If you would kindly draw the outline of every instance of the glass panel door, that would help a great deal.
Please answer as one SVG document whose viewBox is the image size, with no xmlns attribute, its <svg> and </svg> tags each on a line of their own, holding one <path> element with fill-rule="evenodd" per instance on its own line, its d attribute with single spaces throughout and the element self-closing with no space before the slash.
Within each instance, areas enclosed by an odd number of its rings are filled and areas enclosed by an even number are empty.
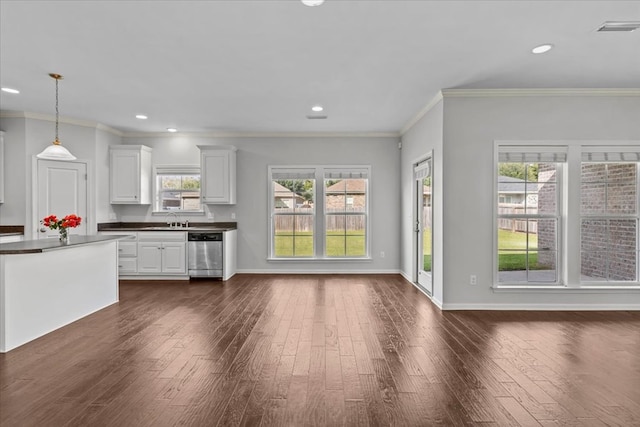
<svg viewBox="0 0 640 427">
<path fill-rule="evenodd" d="M 417 253 L 417 281 L 420 286 L 431 295 L 433 290 L 432 269 L 432 233 L 433 213 L 432 204 L 433 196 L 432 191 L 431 160 L 430 158 L 415 165 L 414 170 L 414 175 L 416 183 L 416 220 L 415 225 Z"/>
</svg>

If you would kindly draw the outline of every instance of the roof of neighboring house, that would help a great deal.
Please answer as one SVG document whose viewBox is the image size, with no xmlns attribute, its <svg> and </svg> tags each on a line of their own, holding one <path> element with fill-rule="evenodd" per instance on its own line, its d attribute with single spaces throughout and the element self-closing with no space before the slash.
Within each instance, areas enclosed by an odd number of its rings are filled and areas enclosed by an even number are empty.
<svg viewBox="0 0 640 427">
<path fill-rule="evenodd" d="M 537 193 L 539 188 L 539 183 L 535 182 L 528 182 L 528 183 L 524 180 L 512 177 L 504 176 L 499 176 L 498 185 L 498 193 L 524 194 L 526 186 L 526 193 Z"/>
<path fill-rule="evenodd" d="M 293 192 L 287 188 L 278 183 L 274 181 L 273 183 L 274 187 L 274 197 L 279 198 L 290 198 L 303 199 L 303 197 L 298 194 Z"/>
<path fill-rule="evenodd" d="M 366 180 L 362 179 L 344 179 L 326 188 L 325 193 L 328 194 L 342 193 L 351 194 L 364 194 L 366 189 Z"/>
</svg>

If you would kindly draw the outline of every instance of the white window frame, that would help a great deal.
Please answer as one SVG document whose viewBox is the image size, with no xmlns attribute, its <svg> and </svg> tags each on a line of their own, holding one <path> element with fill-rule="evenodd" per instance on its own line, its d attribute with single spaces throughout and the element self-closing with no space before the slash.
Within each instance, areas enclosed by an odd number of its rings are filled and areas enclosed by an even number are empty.
<svg viewBox="0 0 640 427">
<path fill-rule="evenodd" d="M 565 216 L 565 200 L 563 196 L 565 163 L 564 159 L 554 160 L 556 153 L 562 154 L 567 152 L 567 147 L 555 144 L 549 145 L 538 145 L 528 144 L 524 145 L 502 144 L 495 147 L 494 178 L 493 182 L 494 192 L 493 205 L 494 217 L 494 248 L 493 252 L 494 266 L 494 278 L 493 282 L 495 287 L 558 287 L 564 284 L 564 265 L 563 261 L 564 247 L 562 236 Z M 500 218 L 522 219 L 526 221 L 535 220 L 555 219 L 556 223 L 555 243 L 556 251 L 555 263 L 556 281 L 539 281 L 499 282 L 498 222 Z M 506 161 L 516 163 L 533 163 L 533 160 L 526 160 L 526 153 L 539 153 L 541 157 L 534 162 L 539 163 L 556 163 L 556 211 L 552 214 L 531 214 L 527 213 L 510 215 L 504 214 L 499 214 L 498 208 L 499 202 L 499 178 L 498 165 L 505 162 L 500 160 L 500 153 L 505 151 L 516 153 L 522 153 L 522 159 L 515 158 Z"/>
<path fill-rule="evenodd" d="M 596 163 L 600 164 L 615 163 L 635 163 L 636 171 L 636 210 L 635 214 L 580 213 L 580 227 L 583 220 L 635 220 L 636 224 L 636 264 L 635 281 L 593 280 L 580 280 L 582 286 L 597 286 L 606 287 L 610 286 L 631 287 L 640 285 L 640 209 L 640 147 L 616 146 L 607 147 L 597 146 L 586 146 L 582 148 L 580 168 L 582 173 L 582 165 L 585 163 Z M 632 156 L 627 156 L 618 153 L 636 154 Z"/>
<path fill-rule="evenodd" d="M 269 248 L 267 261 L 290 261 L 307 262 L 330 261 L 334 262 L 347 261 L 371 261 L 371 232 L 370 228 L 371 220 L 370 216 L 371 196 L 371 165 L 269 165 L 267 180 L 268 190 Z M 366 170 L 368 182 L 366 193 L 366 211 L 361 213 L 366 216 L 365 245 L 366 255 L 362 257 L 350 257 L 326 256 L 325 189 L 324 185 L 325 171 L 337 169 L 342 170 Z M 314 255 L 310 257 L 276 257 L 275 252 L 274 205 L 273 180 L 274 172 L 290 170 L 309 170 L 314 169 Z"/>
<path fill-rule="evenodd" d="M 591 141 L 579 140 L 516 141 L 502 140 L 495 140 L 494 144 L 493 193 L 493 270 L 494 274 L 492 287 L 495 292 L 547 292 L 560 291 L 591 293 L 604 293 L 612 291 L 640 291 L 640 282 L 596 282 L 582 283 L 581 278 L 581 176 L 582 153 L 600 150 L 604 152 L 627 151 L 640 152 L 640 140 L 615 141 L 605 140 L 595 140 Z M 558 233 L 559 266 L 562 270 L 562 284 L 546 286 L 536 284 L 532 285 L 498 283 L 498 249 L 497 234 L 498 220 L 498 202 L 497 181 L 499 157 L 498 153 L 502 146 L 527 146 L 532 147 L 567 146 L 567 161 L 561 175 L 562 183 L 562 199 L 561 213 L 561 229 Z M 640 228 L 637 237 L 637 244 L 640 245 Z"/>
<path fill-rule="evenodd" d="M 165 215 L 171 212 L 174 212 L 178 214 L 184 213 L 193 214 L 204 214 L 204 209 L 202 201 L 202 194 L 200 189 L 200 209 L 182 210 L 184 209 L 172 210 L 164 210 L 160 209 L 160 204 L 158 182 L 158 176 L 166 174 L 185 175 L 199 175 L 201 178 L 201 170 L 199 165 L 157 165 L 153 167 L 152 187 L 153 193 L 153 214 Z M 202 180 L 201 182 L 201 189 L 202 187 Z"/>
<path fill-rule="evenodd" d="M 279 260 L 311 260 L 316 259 L 318 234 L 317 233 L 317 200 L 318 196 L 317 187 L 317 174 L 314 167 L 304 166 L 268 166 L 269 219 L 270 223 L 269 228 L 269 254 L 268 259 Z M 311 217 L 313 225 L 312 230 L 313 248 L 312 255 L 308 256 L 289 256 L 291 257 L 276 256 L 275 249 L 275 221 L 276 217 L 281 215 L 294 217 L 299 216 Z M 275 205 L 275 198 L 273 182 L 279 179 L 302 180 L 314 180 L 314 185 L 313 198 L 314 204 L 312 210 L 306 212 L 302 211 L 298 212 L 277 213 Z M 274 173 L 281 176 L 279 178 L 274 177 Z"/>
<path fill-rule="evenodd" d="M 364 211 L 350 212 L 346 210 L 339 212 L 328 212 L 326 204 L 324 204 L 324 209 L 323 222 L 326 228 L 327 219 L 331 216 L 335 216 L 344 215 L 345 217 L 352 216 L 364 216 L 365 220 L 365 256 L 329 256 L 326 252 L 326 246 L 324 249 L 324 257 L 330 259 L 370 259 L 369 243 L 370 238 L 369 231 L 369 207 L 370 203 L 369 198 L 370 192 L 369 188 L 370 184 L 370 167 L 365 168 L 363 167 L 325 167 L 322 172 L 323 173 L 322 182 L 322 193 L 323 201 L 327 198 L 325 180 L 331 179 L 331 174 L 344 175 L 343 179 L 366 179 L 365 194 L 365 207 Z M 327 230 L 325 229 L 323 235 L 324 242 L 326 245 Z M 345 233 L 345 245 L 347 236 Z"/>
</svg>

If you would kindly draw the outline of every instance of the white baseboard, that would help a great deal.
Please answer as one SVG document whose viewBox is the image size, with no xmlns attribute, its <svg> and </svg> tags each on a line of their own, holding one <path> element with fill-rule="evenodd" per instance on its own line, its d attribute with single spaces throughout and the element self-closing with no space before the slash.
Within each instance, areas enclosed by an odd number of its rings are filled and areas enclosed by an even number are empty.
<svg viewBox="0 0 640 427">
<path fill-rule="evenodd" d="M 409 276 L 406 272 L 402 271 L 400 271 L 399 274 L 406 280 L 411 283 L 413 283 L 413 278 Z"/>
<path fill-rule="evenodd" d="M 270 269 L 266 270 L 258 269 L 238 269 L 236 273 L 241 274 L 307 274 L 330 275 L 342 275 L 365 274 L 400 274 L 400 270 L 355 270 L 351 269 L 347 271 L 329 270 L 300 270 L 278 269 Z"/>
<path fill-rule="evenodd" d="M 155 280 L 174 281 L 183 280 L 187 281 L 190 280 L 190 276 L 179 276 L 157 275 L 147 275 L 143 276 L 139 275 L 120 275 L 118 280 Z"/>
<path fill-rule="evenodd" d="M 506 311 L 640 311 L 640 304 L 494 304 L 455 303 L 451 304 L 442 304 L 442 310 L 483 310 Z"/>
</svg>

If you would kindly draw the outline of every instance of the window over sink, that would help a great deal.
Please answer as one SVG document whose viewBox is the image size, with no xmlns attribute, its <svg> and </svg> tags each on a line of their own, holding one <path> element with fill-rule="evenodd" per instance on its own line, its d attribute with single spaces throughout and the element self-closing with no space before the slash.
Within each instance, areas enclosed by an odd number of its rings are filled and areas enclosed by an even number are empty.
<svg viewBox="0 0 640 427">
<path fill-rule="evenodd" d="M 155 197 L 154 212 L 203 212 L 201 200 L 201 183 L 200 170 L 199 166 L 156 166 L 154 169 L 154 191 Z"/>
</svg>

